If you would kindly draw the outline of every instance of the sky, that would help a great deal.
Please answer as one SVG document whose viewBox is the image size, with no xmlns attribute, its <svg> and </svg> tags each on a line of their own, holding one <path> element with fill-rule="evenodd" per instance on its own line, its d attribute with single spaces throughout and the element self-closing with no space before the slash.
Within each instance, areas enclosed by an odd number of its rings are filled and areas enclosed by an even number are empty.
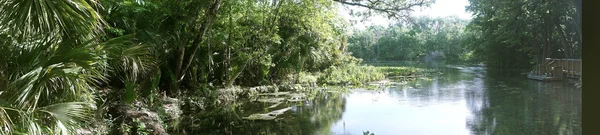
<svg viewBox="0 0 600 135">
<path fill-rule="evenodd" d="M 455 15 L 461 18 L 466 19 L 471 19 L 472 17 L 470 12 L 465 11 L 465 7 L 469 5 L 468 0 L 436 0 L 436 2 L 429 7 L 424 7 L 416 8 L 414 13 L 413 11 L 413 16 L 420 16 L 441 17 L 445 17 Z M 359 21 L 355 24 L 353 26 L 358 29 L 364 29 L 366 26 L 377 25 L 387 26 L 391 21 L 385 17 L 379 16 L 374 16 L 369 18 L 370 21 L 361 22 Z M 349 15 L 349 10 L 346 9 L 345 6 L 339 6 L 338 12 L 347 19 L 359 19 Z M 356 9 L 359 7 L 347 6 L 352 9 Z"/>
</svg>

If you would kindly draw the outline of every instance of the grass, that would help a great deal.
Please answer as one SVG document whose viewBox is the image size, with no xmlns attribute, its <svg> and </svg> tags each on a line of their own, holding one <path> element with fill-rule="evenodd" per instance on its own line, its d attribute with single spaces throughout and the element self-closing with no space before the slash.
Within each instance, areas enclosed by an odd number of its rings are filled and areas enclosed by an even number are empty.
<svg viewBox="0 0 600 135">
<path fill-rule="evenodd" d="M 394 76 L 415 76 L 419 74 L 425 73 L 431 71 L 423 69 L 414 67 L 393 67 L 383 66 L 379 67 L 363 65 L 353 64 L 348 64 L 341 66 L 335 67 L 331 67 L 319 74 L 317 81 L 320 84 L 334 84 L 332 85 L 346 84 L 359 85 L 370 82 L 383 80 L 385 77 Z"/>
<path fill-rule="evenodd" d="M 385 76 L 406 76 L 415 75 L 417 74 L 425 71 L 424 69 L 413 67 L 391 67 L 385 66 L 383 67 L 376 67 L 379 71 L 380 72 L 384 73 Z"/>
<path fill-rule="evenodd" d="M 368 82 L 381 80 L 385 78 L 385 75 L 379 70 L 375 67 L 371 66 L 363 66 L 356 64 L 348 64 L 342 66 L 336 67 L 332 66 L 327 69 L 321 73 L 318 79 L 318 83 L 323 84 L 352 84 L 356 85 Z"/>
</svg>

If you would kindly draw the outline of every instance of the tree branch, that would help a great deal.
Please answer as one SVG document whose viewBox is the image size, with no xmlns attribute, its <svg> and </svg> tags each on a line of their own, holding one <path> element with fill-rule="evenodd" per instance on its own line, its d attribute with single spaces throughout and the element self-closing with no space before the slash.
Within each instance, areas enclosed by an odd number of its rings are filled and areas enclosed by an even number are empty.
<svg viewBox="0 0 600 135">
<path fill-rule="evenodd" d="M 182 80 L 185 74 L 185 73 L 192 63 L 193 60 L 204 38 L 204 36 L 210 27 L 214 18 L 215 18 L 221 4 L 221 0 L 215 0 L 215 2 L 206 10 L 205 17 L 199 30 L 200 33 L 195 37 L 191 47 L 189 49 L 190 52 L 184 60 L 180 71 L 177 71 L 176 78 L 177 76 L 178 82 Z"/>
<path fill-rule="evenodd" d="M 413 8 L 419 6 L 423 6 L 431 3 L 431 1 L 425 0 L 420 0 L 413 2 L 396 4 L 392 3 L 390 3 L 380 0 L 367 0 L 366 2 L 358 1 L 359 2 L 344 0 L 334 0 L 332 1 L 338 2 L 345 5 L 356 6 L 366 8 L 377 11 L 384 12 L 382 13 L 387 13 L 387 15 L 399 18 L 403 17 L 407 17 L 407 15 L 401 15 L 400 12 L 403 11 L 413 11 L 412 7 Z M 385 5 L 380 5 L 382 3 Z"/>
</svg>

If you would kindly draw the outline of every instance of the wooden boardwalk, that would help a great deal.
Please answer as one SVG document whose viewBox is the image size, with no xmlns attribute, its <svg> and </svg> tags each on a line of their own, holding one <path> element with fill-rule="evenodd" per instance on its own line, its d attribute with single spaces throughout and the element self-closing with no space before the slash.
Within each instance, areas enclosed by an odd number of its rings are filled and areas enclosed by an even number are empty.
<svg viewBox="0 0 600 135">
<path fill-rule="evenodd" d="M 551 81 L 562 80 L 567 78 L 578 79 L 582 74 L 582 59 L 558 59 L 546 58 L 544 63 L 536 65 L 533 70 L 528 74 L 528 78 L 536 80 L 545 81 Z"/>
</svg>

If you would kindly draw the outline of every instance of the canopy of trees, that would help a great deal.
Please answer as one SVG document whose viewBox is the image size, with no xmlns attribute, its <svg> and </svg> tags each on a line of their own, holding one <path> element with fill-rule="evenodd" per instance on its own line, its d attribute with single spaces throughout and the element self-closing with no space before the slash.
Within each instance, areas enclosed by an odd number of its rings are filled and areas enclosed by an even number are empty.
<svg viewBox="0 0 600 135">
<path fill-rule="evenodd" d="M 177 96 L 182 93 L 199 91 L 206 92 L 218 87 L 230 87 L 234 85 L 250 86 L 271 84 L 283 82 L 291 75 L 303 72 L 316 72 L 326 68 L 357 61 L 344 52 L 347 39 L 345 35 L 347 23 L 336 16 L 337 7 L 341 4 L 374 9 L 376 13 L 384 13 L 395 16 L 408 13 L 414 7 L 425 5 L 432 2 L 423 0 L 396 1 L 294 0 L 101 0 L 56 0 L 48 1 L 0 0 L 0 52 L 0 94 L 0 134 L 71 134 L 81 127 L 89 124 L 92 112 L 96 112 L 97 118 L 106 116 L 108 102 L 131 103 L 141 97 L 151 97 L 163 92 L 170 96 Z M 112 96 L 108 99 L 103 99 L 97 96 L 108 91 Z"/>
<path fill-rule="evenodd" d="M 470 52 L 462 43 L 464 39 L 463 29 L 468 24 L 468 20 L 461 19 L 456 17 L 436 18 L 425 17 L 415 18 L 414 23 L 398 23 L 389 27 L 373 26 L 365 30 L 355 31 L 349 39 L 349 46 L 348 50 L 353 56 L 367 60 L 377 60 L 394 61 L 409 60 L 436 59 L 459 60 L 460 56 Z"/>
<path fill-rule="evenodd" d="M 541 62 L 541 59 L 548 58 L 581 58 L 582 41 L 581 37 L 581 0 L 547 1 L 549 0 L 512 0 L 504 1 L 482 0 L 469 0 L 470 4 L 466 9 L 473 12 L 474 17 L 467 28 L 465 44 L 471 47 L 475 56 L 491 65 L 498 66 L 511 66 L 528 65 L 535 62 Z"/>
<path fill-rule="evenodd" d="M 136 101 L 164 93 L 172 97 L 192 93 L 207 93 L 216 88 L 230 87 L 235 85 L 252 86 L 284 83 L 303 72 L 315 72 L 360 61 L 346 53 L 367 60 L 415 60 L 423 58 L 433 58 L 471 60 L 471 56 L 492 65 L 503 66 L 513 66 L 527 64 L 546 57 L 563 58 L 581 58 L 581 0 L 566 1 L 524 0 L 497 1 L 487 0 L 470 0 L 471 5 L 466 8 L 474 14 L 474 19 L 470 22 L 456 18 L 411 18 L 410 13 L 414 8 L 431 4 L 432 0 L 108 0 L 0 0 L 0 88 L 0 134 L 73 134 L 75 130 L 90 125 L 90 119 L 106 116 L 108 102 L 131 104 Z M 336 10 L 342 5 L 371 9 L 354 14 L 360 16 L 385 15 L 391 18 L 404 19 L 411 23 L 398 23 L 388 27 L 374 27 L 348 35 L 349 23 L 337 16 Z M 109 98 L 99 98 L 106 93 L 110 94 Z"/>
<path fill-rule="evenodd" d="M 367 60 L 411 60 L 434 59 L 439 58 L 449 60 L 478 61 L 486 63 L 490 66 L 511 67 L 528 67 L 546 58 L 581 58 L 582 41 L 581 36 L 581 0 L 555 1 L 534 0 L 530 1 L 517 0 L 503 1 L 481 0 L 469 0 L 470 4 L 466 9 L 473 13 L 473 20 L 463 20 L 456 18 L 418 18 L 408 24 L 400 23 L 387 27 L 371 27 L 365 30 L 355 32 L 349 39 L 349 50 L 353 56 Z"/>
</svg>

